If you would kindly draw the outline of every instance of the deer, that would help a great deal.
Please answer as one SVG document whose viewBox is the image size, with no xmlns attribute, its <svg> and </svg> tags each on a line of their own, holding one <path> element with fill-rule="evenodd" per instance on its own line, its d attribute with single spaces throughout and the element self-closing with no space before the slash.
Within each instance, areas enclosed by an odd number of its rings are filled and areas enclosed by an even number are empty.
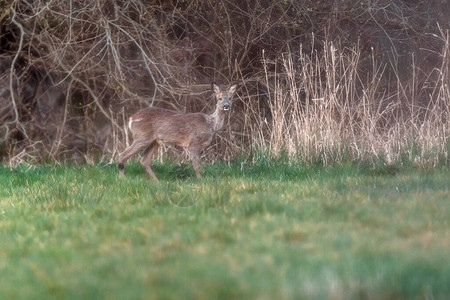
<svg viewBox="0 0 450 300">
<path fill-rule="evenodd" d="M 214 94 L 216 101 L 216 106 L 215 111 L 211 114 L 207 114 L 198 112 L 192 113 L 183 113 L 173 110 L 154 107 L 150 107 L 139 110 L 129 118 L 128 126 L 132 134 L 133 140 L 132 144 L 119 155 L 119 177 L 124 177 L 124 165 L 129 158 L 138 153 L 142 152 L 140 163 L 145 169 L 149 176 L 156 182 L 159 182 L 150 165 L 151 160 L 160 145 L 165 144 L 180 146 L 188 150 L 194 169 L 197 178 L 201 178 L 201 152 L 211 143 L 215 133 L 223 128 L 225 116 L 231 107 L 231 99 L 238 85 L 231 85 L 228 90 L 222 90 L 217 84 L 213 82 L 211 88 Z"/>
</svg>

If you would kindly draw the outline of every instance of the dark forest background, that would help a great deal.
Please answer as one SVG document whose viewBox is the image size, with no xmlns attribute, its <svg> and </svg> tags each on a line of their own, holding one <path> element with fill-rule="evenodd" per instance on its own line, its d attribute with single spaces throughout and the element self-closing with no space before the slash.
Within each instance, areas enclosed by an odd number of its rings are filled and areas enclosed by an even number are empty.
<svg viewBox="0 0 450 300">
<path fill-rule="evenodd" d="M 325 1 L 301 0 L 269 1 L 265 0 L 217 1 L 109 0 L 0 0 L 0 159 L 11 164 L 26 162 L 91 162 L 97 159 L 113 161 L 131 139 L 125 127 L 127 117 L 139 108 L 152 105 L 188 112 L 212 112 L 214 104 L 209 84 L 213 81 L 225 86 L 238 82 L 239 88 L 226 126 L 205 153 L 209 159 L 227 159 L 259 150 L 275 156 L 282 152 L 308 160 L 331 160 L 338 157 L 385 153 L 388 157 L 395 147 L 408 151 L 419 145 L 421 154 L 435 151 L 440 155 L 432 161 L 448 161 L 449 109 L 449 1 L 355 0 Z M 183 150 L 171 148 L 170 155 L 184 156 Z"/>
</svg>

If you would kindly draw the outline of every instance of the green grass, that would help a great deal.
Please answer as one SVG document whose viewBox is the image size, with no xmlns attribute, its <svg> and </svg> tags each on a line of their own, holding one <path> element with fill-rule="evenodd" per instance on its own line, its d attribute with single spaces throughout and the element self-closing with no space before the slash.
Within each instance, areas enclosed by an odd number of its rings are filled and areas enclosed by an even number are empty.
<svg viewBox="0 0 450 300">
<path fill-rule="evenodd" d="M 126 178 L 118 179 L 115 165 L 39 167 L 20 166 L 16 169 L 0 168 L 0 291 L 3 299 L 247 299 L 251 298 L 274 299 L 445 299 L 450 297 L 450 171 L 444 167 L 430 170 L 398 167 L 371 167 L 354 164 L 328 167 L 306 166 L 273 161 L 251 164 L 237 161 L 229 165 L 225 163 L 206 164 L 203 171 L 204 177 L 200 180 L 194 179 L 192 167 L 182 165 L 156 164 L 153 169 L 162 182 L 158 185 L 150 181 L 138 164 L 126 165 Z"/>
</svg>

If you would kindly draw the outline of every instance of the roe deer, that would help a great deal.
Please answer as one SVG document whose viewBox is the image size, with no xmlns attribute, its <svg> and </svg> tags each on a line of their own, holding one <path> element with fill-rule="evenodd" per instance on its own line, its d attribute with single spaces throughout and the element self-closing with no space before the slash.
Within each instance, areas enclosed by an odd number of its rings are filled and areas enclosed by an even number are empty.
<svg viewBox="0 0 450 300">
<path fill-rule="evenodd" d="M 212 83 L 211 86 L 217 101 L 215 112 L 211 114 L 197 113 L 181 113 L 176 111 L 153 107 L 145 108 L 140 110 L 130 117 L 128 125 L 132 133 L 133 139 L 132 145 L 123 151 L 119 156 L 119 175 L 121 178 L 124 174 L 124 164 L 131 156 L 143 150 L 143 155 L 140 161 L 141 164 L 154 181 L 158 182 L 157 178 L 150 167 L 150 161 L 160 144 L 166 143 L 181 146 L 185 148 L 189 151 L 194 170 L 197 177 L 201 177 L 200 172 L 201 168 L 200 161 L 201 150 L 210 144 L 215 133 L 223 127 L 224 119 L 226 112 L 230 109 L 231 103 L 231 98 L 236 89 L 237 85 L 233 85 L 226 91 L 222 91 L 217 84 Z"/>
</svg>

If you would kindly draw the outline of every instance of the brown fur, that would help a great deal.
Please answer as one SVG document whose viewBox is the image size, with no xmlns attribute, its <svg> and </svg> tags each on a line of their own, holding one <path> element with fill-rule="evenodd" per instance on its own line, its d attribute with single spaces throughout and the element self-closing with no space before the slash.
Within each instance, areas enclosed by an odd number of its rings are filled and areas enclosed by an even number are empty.
<svg viewBox="0 0 450 300">
<path fill-rule="evenodd" d="M 212 88 L 215 94 L 217 101 L 216 109 L 213 114 L 193 113 L 186 114 L 166 109 L 151 107 L 143 109 L 139 111 L 130 117 L 129 126 L 133 136 L 134 140 L 131 146 L 119 155 L 119 176 L 124 176 L 124 163 L 132 156 L 140 151 L 144 150 L 141 162 L 149 175 L 156 181 L 158 181 L 149 164 L 153 155 L 156 151 L 160 144 L 168 143 L 186 148 L 189 151 L 194 168 L 197 177 L 200 177 L 200 155 L 202 150 L 210 144 L 215 133 L 223 127 L 224 117 L 231 103 L 231 98 L 236 88 L 236 85 L 231 86 L 228 91 L 221 91 L 217 85 L 213 83 Z"/>
</svg>

